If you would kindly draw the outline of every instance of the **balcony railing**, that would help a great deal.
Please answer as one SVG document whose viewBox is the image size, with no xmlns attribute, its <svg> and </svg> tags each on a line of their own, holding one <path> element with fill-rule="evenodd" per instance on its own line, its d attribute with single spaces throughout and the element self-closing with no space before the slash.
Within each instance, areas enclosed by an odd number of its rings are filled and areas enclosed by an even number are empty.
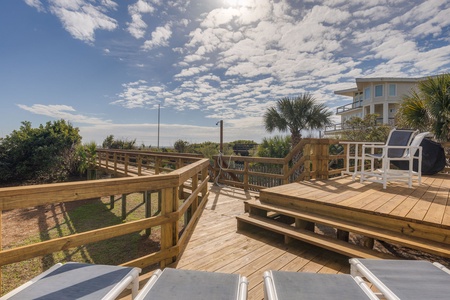
<svg viewBox="0 0 450 300">
<path fill-rule="evenodd" d="M 324 133 L 326 134 L 338 132 L 340 131 L 347 130 L 355 129 L 355 127 L 353 126 L 348 125 L 345 123 L 336 123 L 325 127 Z M 383 118 L 377 118 L 375 122 L 375 126 L 378 126 L 383 125 Z M 388 118 L 388 123 L 386 123 L 390 126 L 395 126 L 395 118 Z"/>
<path fill-rule="evenodd" d="M 336 114 L 338 114 L 354 109 L 362 107 L 362 100 L 361 100 L 347 104 L 343 106 L 337 107 L 336 112 Z"/>
</svg>

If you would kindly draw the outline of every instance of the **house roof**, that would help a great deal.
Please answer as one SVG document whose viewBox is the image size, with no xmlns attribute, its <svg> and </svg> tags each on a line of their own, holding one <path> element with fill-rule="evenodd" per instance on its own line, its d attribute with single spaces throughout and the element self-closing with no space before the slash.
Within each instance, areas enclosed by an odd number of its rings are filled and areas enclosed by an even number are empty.
<svg viewBox="0 0 450 300">
<path fill-rule="evenodd" d="M 385 83 L 390 82 L 394 83 L 398 82 L 407 83 L 416 83 L 422 80 L 426 79 L 426 77 L 414 78 L 389 77 L 373 77 L 371 78 L 355 78 L 356 86 L 356 87 L 341 90 L 335 91 L 334 90 L 334 94 L 353 97 L 353 96 L 355 92 L 362 91 L 362 84 L 365 83 Z"/>
</svg>

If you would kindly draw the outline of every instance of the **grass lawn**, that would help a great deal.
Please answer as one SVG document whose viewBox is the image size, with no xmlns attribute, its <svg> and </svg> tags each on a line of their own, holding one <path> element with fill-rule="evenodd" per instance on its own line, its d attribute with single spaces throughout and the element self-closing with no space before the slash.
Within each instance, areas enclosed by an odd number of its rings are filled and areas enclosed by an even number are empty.
<svg viewBox="0 0 450 300">
<path fill-rule="evenodd" d="M 3 236 L 3 249 L 14 248 L 51 239 L 140 219 L 145 218 L 145 207 L 142 193 L 129 194 L 126 199 L 126 219 L 122 221 L 122 200 L 121 195 L 115 196 L 114 206 L 111 210 L 110 197 L 104 197 L 99 199 L 57 204 L 27 209 L 23 209 L 5 212 L 3 216 L 2 228 Z M 142 256 L 159 250 L 160 228 L 152 228 L 151 236 L 146 236 L 145 231 L 138 232 L 91 244 L 58 252 L 44 256 L 8 265 L 2 267 L 2 295 L 32 278 L 56 263 L 71 261 L 92 263 L 118 265 Z M 158 213 L 158 196 L 155 192 L 152 197 L 152 215 Z M 148 269 L 157 268 L 155 266 Z"/>
</svg>

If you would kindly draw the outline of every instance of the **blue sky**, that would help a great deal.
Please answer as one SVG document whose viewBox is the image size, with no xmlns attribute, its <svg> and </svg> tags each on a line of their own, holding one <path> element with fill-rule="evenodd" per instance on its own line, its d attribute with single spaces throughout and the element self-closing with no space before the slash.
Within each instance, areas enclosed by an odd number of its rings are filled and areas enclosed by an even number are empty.
<svg viewBox="0 0 450 300">
<path fill-rule="evenodd" d="M 78 127 L 85 143 L 92 141 L 100 143 L 110 134 L 122 139 L 136 139 L 136 143 L 157 146 L 157 106 L 161 105 L 161 130 L 160 145 L 171 146 L 178 138 L 190 142 L 219 141 L 218 121 L 224 119 L 224 141 L 247 139 L 258 142 L 269 134 L 263 129 L 262 114 L 280 98 L 309 92 L 334 111 L 336 107 L 348 103 L 351 99 L 335 95 L 332 91 L 354 87 L 356 77 L 419 77 L 450 72 L 450 2 L 439 0 L 420 1 L 408 0 L 320 0 L 313 1 L 225 0 L 168 1 L 158 0 L 5 0 L 0 2 L 0 96 L 2 115 L 0 119 L 0 136 L 4 137 L 20 127 L 21 121 L 29 121 L 35 126 L 63 118 Z"/>
</svg>

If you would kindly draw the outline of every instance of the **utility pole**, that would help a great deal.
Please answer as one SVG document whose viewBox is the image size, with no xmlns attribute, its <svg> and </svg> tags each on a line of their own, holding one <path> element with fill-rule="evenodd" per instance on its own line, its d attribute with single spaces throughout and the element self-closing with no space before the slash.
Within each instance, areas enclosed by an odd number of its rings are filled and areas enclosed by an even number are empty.
<svg viewBox="0 0 450 300">
<path fill-rule="evenodd" d="M 158 126 L 157 141 L 157 149 L 159 150 L 160 134 L 160 104 L 158 104 Z"/>
<path fill-rule="evenodd" d="M 220 120 L 220 121 L 216 123 L 216 125 L 220 124 L 220 149 L 219 147 L 220 153 L 224 154 L 223 153 L 223 120 Z"/>
</svg>

